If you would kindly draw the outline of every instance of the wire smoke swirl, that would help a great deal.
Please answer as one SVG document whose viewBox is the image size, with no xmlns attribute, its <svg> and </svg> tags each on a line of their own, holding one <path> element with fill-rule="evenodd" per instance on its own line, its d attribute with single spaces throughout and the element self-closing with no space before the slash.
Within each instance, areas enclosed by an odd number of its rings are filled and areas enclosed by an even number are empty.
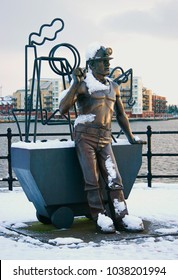
<svg viewBox="0 0 178 280">
<path fill-rule="evenodd" d="M 64 27 L 64 23 L 62 19 L 58 18 L 56 18 L 50 23 L 52 24 L 45 24 L 40 27 L 40 29 L 38 33 L 36 32 L 32 32 L 29 36 L 29 45 L 35 45 L 33 44 L 39 45 L 43 45 L 46 40 L 52 41 L 56 39 L 58 33 L 62 31 Z M 43 36 L 44 31 L 53 26 L 55 22 L 58 22 L 56 21 L 60 22 L 61 26 L 61 27 L 56 30 L 53 36 L 49 37 Z M 38 37 L 38 40 L 40 37 L 41 41 L 39 42 L 32 38 L 33 37 L 35 36 Z"/>
</svg>

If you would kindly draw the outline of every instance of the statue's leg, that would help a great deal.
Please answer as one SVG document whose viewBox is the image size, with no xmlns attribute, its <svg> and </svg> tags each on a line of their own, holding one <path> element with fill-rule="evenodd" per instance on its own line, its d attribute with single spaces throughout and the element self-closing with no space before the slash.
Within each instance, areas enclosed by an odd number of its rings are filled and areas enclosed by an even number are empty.
<svg viewBox="0 0 178 280">
<path fill-rule="evenodd" d="M 117 211 L 117 213 L 118 219 L 122 219 L 126 214 L 128 214 L 127 208 L 124 196 L 123 189 L 122 181 L 115 159 L 112 149 L 111 145 L 109 144 L 105 146 L 104 146 L 97 155 L 100 168 L 100 171 L 105 182 L 107 187 L 108 198 L 110 209 L 111 214 L 114 219 L 116 218 L 116 210 L 117 202 L 121 203 L 123 211 Z"/>
<path fill-rule="evenodd" d="M 132 218 L 128 213 L 127 205 L 125 199 L 123 189 L 122 180 L 119 172 L 117 166 L 113 152 L 110 144 L 108 144 L 102 149 L 101 150 L 98 156 L 98 160 L 100 163 L 100 170 L 107 187 L 108 199 L 111 216 L 111 217 L 114 222 L 115 228 L 118 230 L 136 231 L 140 231 L 143 230 L 143 224 L 140 218 Z M 128 223 L 128 221 L 131 225 L 131 228 Z M 134 226 L 132 222 L 132 221 L 134 221 Z"/>
<path fill-rule="evenodd" d="M 77 136 L 76 147 L 76 149 L 77 153 L 80 164 L 82 170 L 85 183 L 85 191 L 87 192 L 87 196 L 88 204 L 90 208 L 91 215 L 93 220 L 97 220 L 98 214 L 101 213 L 103 214 L 105 211 L 102 198 L 100 191 L 99 180 L 99 172 L 97 163 L 95 147 L 95 143 L 91 143 L 83 134 L 81 138 L 78 134 Z"/>
<path fill-rule="evenodd" d="M 115 228 L 120 231 L 125 230 L 123 231 L 134 232 L 139 232 L 144 230 L 144 226 L 142 221 L 140 218 L 133 216 L 129 215 L 126 202 L 124 196 L 123 190 L 119 189 L 117 189 L 117 186 L 113 185 L 113 187 L 109 189 L 108 190 L 108 198 L 110 207 L 111 215 L 112 218 L 114 222 Z"/>
<path fill-rule="evenodd" d="M 106 211 L 104 206 L 103 199 L 99 183 L 99 173 L 98 164 L 96 156 L 96 153 L 97 143 L 91 141 L 83 136 L 82 135 L 82 139 L 79 140 L 81 141 L 76 141 L 76 150 L 83 174 L 85 183 L 85 190 L 87 193 L 87 199 L 90 210 L 91 215 L 93 220 L 95 221 L 97 230 L 100 232 L 105 233 L 114 233 L 115 231 L 114 225 L 112 220 L 106 215 Z"/>
<path fill-rule="evenodd" d="M 124 196 L 123 190 L 119 189 L 117 189 L 117 184 L 115 187 L 114 184 L 112 188 L 108 189 L 108 198 L 111 214 L 112 218 L 117 229 L 119 229 L 120 228 L 122 224 L 122 219 L 126 216 L 124 215 L 128 215 L 128 211 L 126 202 Z"/>
</svg>

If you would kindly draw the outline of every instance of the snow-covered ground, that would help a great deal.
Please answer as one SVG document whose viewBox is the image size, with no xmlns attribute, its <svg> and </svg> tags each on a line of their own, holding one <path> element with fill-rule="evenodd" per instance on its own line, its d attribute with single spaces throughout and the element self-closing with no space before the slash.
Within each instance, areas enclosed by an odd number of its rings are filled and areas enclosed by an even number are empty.
<svg viewBox="0 0 178 280">
<path fill-rule="evenodd" d="M 140 241 L 135 239 L 110 242 L 105 241 L 105 235 L 99 245 L 93 242 L 86 243 L 79 238 L 64 238 L 50 240 L 50 242 L 56 244 L 56 246 L 43 243 L 37 239 L 24 236 L 8 230 L 5 228 L 10 226 L 16 228 L 24 226 L 27 222 L 36 221 L 36 211 L 33 205 L 27 199 L 21 188 L 15 188 L 12 192 L 4 188 L 0 188 L 0 251 L 0 259 L 3 260 L 66 260 L 96 260 L 119 260 L 178 260 L 178 237 L 176 233 L 178 234 L 178 184 L 158 184 L 154 183 L 152 188 L 148 188 L 144 183 L 135 184 L 127 201 L 130 214 L 138 216 L 143 219 L 154 223 L 158 221 L 162 226 L 156 230 L 161 233 L 167 236 L 145 238 Z"/>
</svg>

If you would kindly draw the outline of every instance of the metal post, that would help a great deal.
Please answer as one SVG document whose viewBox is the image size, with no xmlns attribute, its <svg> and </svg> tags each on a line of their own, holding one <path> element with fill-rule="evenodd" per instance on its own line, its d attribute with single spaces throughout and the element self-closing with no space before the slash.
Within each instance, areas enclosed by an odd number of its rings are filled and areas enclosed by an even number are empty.
<svg viewBox="0 0 178 280">
<path fill-rule="evenodd" d="M 8 161 L 8 180 L 9 190 L 11 190 L 12 192 L 13 188 L 12 184 L 13 180 L 12 172 L 11 157 L 11 143 L 12 135 L 11 128 L 8 128 L 7 131 L 8 147 L 8 153 L 7 157 Z"/>
<path fill-rule="evenodd" d="M 28 140 L 27 125 L 28 111 L 28 46 L 25 46 L 25 142 L 29 141 Z"/>
<path fill-rule="evenodd" d="M 151 126 L 147 126 L 147 149 L 148 147 L 147 153 L 147 157 L 148 171 L 147 175 L 148 187 L 152 187 L 152 158 L 151 143 L 151 139 L 152 133 Z"/>
</svg>

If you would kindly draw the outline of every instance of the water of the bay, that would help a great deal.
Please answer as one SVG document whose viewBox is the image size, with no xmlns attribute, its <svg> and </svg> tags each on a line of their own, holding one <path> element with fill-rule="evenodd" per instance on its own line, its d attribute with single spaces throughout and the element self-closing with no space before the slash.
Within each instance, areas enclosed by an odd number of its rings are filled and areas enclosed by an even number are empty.
<svg viewBox="0 0 178 280">
<path fill-rule="evenodd" d="M 137 135 L 137 132 L 146 132 L 142 135 L 138 134 L 139 137 L 147 141 L 146 130 L 147 132 L 147 126 L 151 126 L 153 132 L 156 131 L 178 131 L 178 118 L 173 120 L 149 121 L 131 121 L 130 124 L 131 128 L 135 135 Z M 152 153 L 178 153 L 178 134 L 152 134 Z M 178 175 L 178 156 L 170 156 L 156 157 L 152 156 L 152 175 Z M 69 128 L 68 125 L 61 125 L 45 126 L 39 123 L 38 122 L 37 132 L 42 133 L 61 133 L 69 132 Z M 14 123 L 0 123 L 0 135 L 7 132 L 7 128 L 11 128 L 13 133 L 18 133 L 17 125 Z M 7 137 L 0 137 L 0 156 L 4 156 L 7 155 Z M 4 179 L 7 175 L 7 160 L 0 159 L 0 177 Z M 139 175 L 147 175 L 147 158 L 143 156 L 142 161 L 142 166 L 140 170 Z M 178 178 L 158 178 L 153 181 L 165 182 L 178 183 Z M 119 126 L 117 122 L 113 122 L 112 127 L 113 132 L 119 132 L 120 130 Z M 58 136 L 38 137 L 39 140 L 46 139 L 56 139 Z M 20 141 L 20 137 L 13 137 L 12 142 Z M 25 130 L 25 124 L 21 122 L 21 127 L 23 134 Z M 143 145 L 143 153 L 147 153 L 147 145 Z M 33 122 L 31 125 L 31 131 L 33 134 Z M 146 181 L 146 179 L 137 179 L 137 181 Z M 123 134 L 120 138 L 124 138 Z M 58 138 L 64 138 L 63 136 Z M 134 165 L 134 158 L 133 163 Z"/>
</svg>

